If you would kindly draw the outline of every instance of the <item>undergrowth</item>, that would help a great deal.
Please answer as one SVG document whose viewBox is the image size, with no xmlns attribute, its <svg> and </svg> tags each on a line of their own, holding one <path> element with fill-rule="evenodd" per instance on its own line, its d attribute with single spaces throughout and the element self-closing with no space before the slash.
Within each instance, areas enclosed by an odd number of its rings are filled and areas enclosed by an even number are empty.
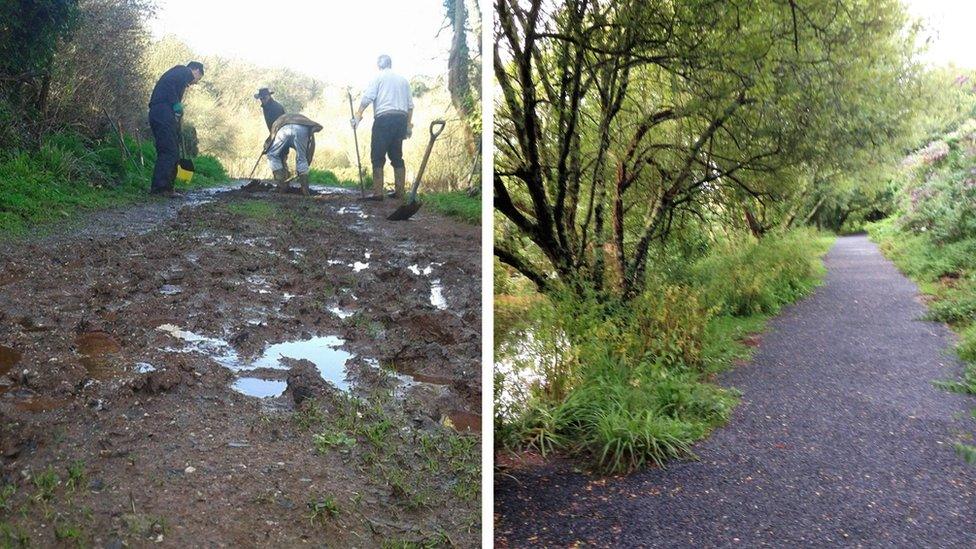
<svg viewBox="0 0 976 549">
<path fill-rule="evenodd" d="M 470 196 L 467 192 L 461 191 L 445 192 L 424 193 L 421 199 L 425 206 L 442 214 L 470 224 L 480 224 L 481 218 L 481 195 Z"/>
<path fill-rule="evenodd" d="M 90 141 L 72 133 L 59 133 L 48 136 L 36 151 L 6 151 L 0 154 L 0 234 L 19 235 L 38 226 L 66 220 L 83 210 L 89 210 L 150 199 L 148 191 L 156 155 L 151 141 L 138 142 L 125 137 L 125 149 L 114 139 Z M 211 186 L 228 180 L 225 170 L 215 158 L 204 155 L 194 158 L 195 172 L 190 184 L 177 181 L 175 187 L 179 190 Z"/>
<path fill-rule="evenodd" d="M 894 216 L 868 226 L 869 235 L 902 272 L 917 283 L 921 292 L 928 296 L 927 319 L 945 323 L 958 334 L 956 352 L 965 365 L 962 374 L 954 379 L 935 381 L 938 387 L 955 392 L 976 395 L 976 155 L 973 148 L 976 135 L 970 134 L 943 142 L 939 155 L 928 157 L 916 154 L 914 165 L 902 174 L 899 211 Z M 956 452 L 969 463 L 976 463 L 976 448 L 958 441 L 955 446 Z"/>
<path fill-rule="evenodd" d="M 819 260 L 831 241 L 812 231 L 801 230 L 760 240 L 743 239 L 711 247 L 710 251 L 684 265 L 669 265 L 667 272 L 657 272 L 648 290 L 634 299 L 623 301 L 573 293 L 507 295 L 496 298 L 496 353 L 500 357 L 495 374 L 495 435 L 497 447 L 509 451 L 564 452 L 583 459 L 595 470 L 607 473 L 625 473 L 648 466 L 665 466 L 670 459 L 693 458 L 692 444 L 726 421 L 739 397 L 735 391 L 715 385 L 712 375 L 749 356 L 751 349 L 740 341 L 745 335 L 761 330 L 769 315 L 812 290 L 824 272 Z"/>
</svg>

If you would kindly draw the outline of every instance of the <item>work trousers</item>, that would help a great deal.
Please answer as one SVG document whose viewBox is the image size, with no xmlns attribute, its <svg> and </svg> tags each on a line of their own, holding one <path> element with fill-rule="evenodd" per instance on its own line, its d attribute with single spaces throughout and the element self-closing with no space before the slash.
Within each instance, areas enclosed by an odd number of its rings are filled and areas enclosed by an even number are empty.
<svg viewBox="0 0 976 549">
<path fill-rule="evenodd" d="M 153 172 L 151 187 L 151 192 L 160 192 L 172 190 L 180 155 L 179 150 L 179 125 L 171 106 L 165 103 L 152 105 L 149 111 L 149 120 L 154 139 L 157 156 Z"/>
<path fill-rule="evenodd" d="M 407 128 L 407 115 L 403 113 L 384 113 L 374 119 L 371 135 L 371 162 L 373 167 L 381 169 L 385 164 L 386 157 L 389 157 L 391 165 L 395 168 L 404 168 L 402 149 L 402 143 L 406 136 Z"/>
<path fill-rule="evenodd" d="M 267 152 L 267 156 L 270 168 L 274 171 L 283 170 L 288 148 L 296 150 L 296 173 L 300 175 L 308 173 L 313 147 L 312 135 L 309 127 L 297 124 L 288 124 L 281 127 L 275 135 Z"/>
</svg>

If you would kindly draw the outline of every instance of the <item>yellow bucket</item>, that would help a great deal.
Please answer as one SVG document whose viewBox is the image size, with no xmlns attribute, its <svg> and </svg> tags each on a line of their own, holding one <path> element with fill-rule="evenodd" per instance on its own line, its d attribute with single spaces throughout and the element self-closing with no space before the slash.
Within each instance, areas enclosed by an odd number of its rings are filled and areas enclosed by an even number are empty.
<svg viewBox="0 0 976 549">
<path fill-rule="evenodd" d="M 194 167 L 192 161 L 185 159 L 181 159 L 177 166 L 176 179 L 185 183 L 189 183 L 191 180 L 194 173 Z"/>
</svg>

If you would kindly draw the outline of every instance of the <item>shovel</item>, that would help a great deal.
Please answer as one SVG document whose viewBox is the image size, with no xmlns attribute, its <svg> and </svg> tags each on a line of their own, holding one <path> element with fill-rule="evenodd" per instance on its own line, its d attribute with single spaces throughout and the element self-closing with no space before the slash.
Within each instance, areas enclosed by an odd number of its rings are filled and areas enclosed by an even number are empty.
<svg viewBox="0 0 976 549">
<path fill-rule="evenodd" d="M 396 209 L 387 219 L 397 221 L 406 220 L 413 216 L 421 207 L 421 203 L 416 200 L 416 195 L 435 140 L 443 130 L 446 124 L 444 120 L 434 120 L 430 125 L 430 138 L 423 158 L 411 190 L 409 201 Z"/>
<path fill-rule="evenodd" d="M 365 197 L 365 188 L 363 178 L 363 173 L 361 164 L 360 153 L 358 145 L 358 138 L 357 129 L 354 127 L 353 129 L 358 171 L 361 193 L 361 197 Z M 347 93 L 349 104 L 351 118 L 355 118 L 355 114 L 353 104 L 353 98 L 349 89 L 347 87 Z"/>
</svg>

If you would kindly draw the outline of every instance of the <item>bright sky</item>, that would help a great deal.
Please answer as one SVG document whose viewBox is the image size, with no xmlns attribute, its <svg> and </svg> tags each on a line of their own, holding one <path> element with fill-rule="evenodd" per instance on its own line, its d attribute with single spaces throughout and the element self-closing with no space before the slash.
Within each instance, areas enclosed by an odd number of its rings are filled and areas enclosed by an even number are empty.
<svg viewBox="0 0 976 549">
<path fill-rule="evenodd" d="M 149 25 L 156 38 L 169 33 L 175 35 L 201 54 L 238 58 L 263 66 L 292 68 L 334 84 L 364 87 L 376 71 L 376 57 L 384 52 L 392 56 L 394 70 L 408 78 L 417 75 L 433 76 L 446 73 L 451 34 L 450 29 L 440 30 L 446 22 L 442 0 L 264 0 L 157 0 L 157 15 Z"/>
<path fill-rule="evenodd" d="M 925 28 L 922 34 L 922 40 L 931 37 L 927 52 L 923 55 L 923 59 L 932 64 L 943 65 L 951 62 L 961 67 L 976 68 L 976 12 L 976 3 L 972 0 L 903 0 L 912 16 L 923 19 Z"/>
</svg>

